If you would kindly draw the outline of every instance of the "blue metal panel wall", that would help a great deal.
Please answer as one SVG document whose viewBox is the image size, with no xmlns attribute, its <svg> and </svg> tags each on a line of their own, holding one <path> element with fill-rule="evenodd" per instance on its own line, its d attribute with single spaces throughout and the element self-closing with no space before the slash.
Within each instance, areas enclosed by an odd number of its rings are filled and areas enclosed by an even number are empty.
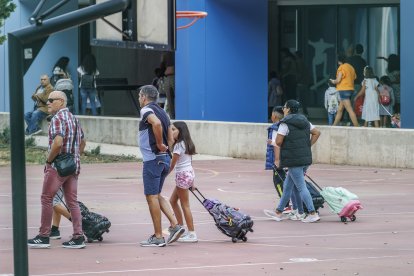
<svg viewBox="0 0 414 276">
<path fill-rule="evenodd" d="M 176 74 L 176 118 L 182 119 L 251 122 L 267 122 L 267 89 L 268 53 L 267 0 L 227 0 L 201 1 L 177 0 L 177 10 L 204 10 L 208 12 L 208 16 L 205 20 L 201 20 L 188 29 L 177 31 Z M 181 19 L 177 23 L 181 25 Z"/>
<path fill-rule="evenodd" d="M 410 0 L 400 0 L 401 25 L 400 23 L 401 31 L 401 80 L 401 106 L 402 128 L 414 128 L 414 111 L 413 107 L 414 101 L 414 84 L 413 71 L 414 57 L 413 53 L 414 45 L 414 38 L 412 34 L 412 26 L 414 22 L 412 12 L 414 9 L 414 1 Z"/>
<path fill-rule="evenodd" d="M 44 73 L 50 75 L 53 66 L 59 57 L 67 55 L 70 59 L 69 70 L 72 76 L 72 80 L 77 84 L 77 76 L 76 69 L 78 65 L 78 29 L 76 28 L 70 30 L 58 33 L 51 36 L 46 42 L 36 58 L 31 65 L 24 78 L 24 91 L 23 95 L 25 100 L 25 112 L 33 109 L 33 102 L 31 99 L 31 95 L 36 87 L 40 84 L 40 75 Z M 4 31 L 6 33 L 19 29 L 29 24 L 27 20 L 33 11 L 37 2 L 26 1 L 28 2 L 13 1 L 17 4 L 17 8 L 10 18 L 6 20 Z M 8 55 L 7 40 L 4 45 L 0 46 L 0 111 L 9 112 Z M 71 0 L 51 16 L 53 17 L 74 10 L 78 9 L 78 4 L 76 0 Z M 77 102 L 77 89 L 75 89 L 74 94 Z M 50 5 L 56 4 L 58 1 L 51 1 Z M 12 93 L 20 93 L 18 91 Z"/>
</svg>

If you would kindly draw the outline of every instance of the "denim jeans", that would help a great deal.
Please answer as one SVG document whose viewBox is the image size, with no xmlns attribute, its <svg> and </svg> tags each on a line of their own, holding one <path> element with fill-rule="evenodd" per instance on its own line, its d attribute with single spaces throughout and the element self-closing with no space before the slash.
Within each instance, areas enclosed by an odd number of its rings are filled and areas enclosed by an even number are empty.
<svg viewBox="0 0 414 276">
<path fill-rule="evenodd" d="M 333 125 L 334 119 L 335 121 L 336 112 L 334 113 L 329 113 L 328 111 L 328 125 Z"/>
<path fill-rule="evenodd" d="M 144 194 L 147 195 L 156 195 L 161 193 L 164 182 L 169 172 L 171 159 L 168 154 L 160 154 L 162 155 L 157 155 L 155 159 L 153 160 L 143 162 L 143 172 Z"/>
<path fill-rule="evenodd" d="M 84 115 L 85 115 L 86 112 L 87 100 L 89 98 L 91 106 L 92 115 L 97 115 L 96 103 L 97 91 L 95 88 L 90 89 L 82 88 L 80 89 L 81 101 L 81 114 Z"/>
<path fill-rule="evenodd" d="M 27 126 L 26 130 L 26 134 L 31 134 L 40 129 L 39 124 L 46 118 L 48 114 L 43 112 L 39 110 L 35 110 L 33 111 L 32 111 L 25 113 L 24 118 L 26 122 Z"/>
<path fill-rule="evenodd" d="M 301 166 L 297 167 L 288 167 L 288 173 L 285 179 L 284 184 L 284 190 L 281 199 L 277 208 L 278 212 L 283 212 L 284 208 L 291 197 L 292 196 L 293 188 L 296 187 L 301 198 L 303 202 L 307 208 L 310 214 L 315 211 L 315 210 L 311 196 L 309 190 L 307 189 L 304 177 L 304 173 L 307 167 L 305 166 Z"/>
<path fill-rule="evenodd" d="M 73 235 L 75 238 L 83 234 L 82 229 L 82 217 L 77 199 L 78 175 L 73 174 L 65 177 L 60 177 L 55 169 L 47 163 L 44 170 L 44 176 L 42 193 L 41 198 L 41 224 L 39 232 L 39 236 L 48 237 L 50 234 L 53 211 L 53 200 L 60 187 L 63 187 L 64 198 L 69 209 L 73 226 Z"/>
<path fill-rule="evenodd" d="M 291 198 L 292 202 L 292 206 L 294 210 L 299 210 L 297 211 L 301 214 L 304 212 L 303 203 L 301 196 L 296 186 L 294 186 L 292 192 Z"/>
</svg>

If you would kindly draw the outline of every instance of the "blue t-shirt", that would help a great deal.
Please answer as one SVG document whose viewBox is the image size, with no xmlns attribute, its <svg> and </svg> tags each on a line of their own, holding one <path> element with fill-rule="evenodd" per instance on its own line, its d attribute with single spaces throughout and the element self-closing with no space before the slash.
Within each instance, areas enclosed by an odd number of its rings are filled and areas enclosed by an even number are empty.
<svg viewBox="0 0 414 276">
<path fill-rule="evenodd" d="M 150 114 L 154 114 L 161 122 L 162 128 L 163 143 L 168 146 L 168 129 L 170 125 L 170 120 L 166 112 L 156 104 L 157 103 L 152 102 L 142 108 L 140 112 L 141 117 L 141 121 L 139 123 L 138 142 L 142 155 L 144 163 L 146 161 L 154 160 L 159 152 L 156 143 L 155 137 L 152 129 L 152 125 L 148 123 L 147 119 Z"/>
</svg>

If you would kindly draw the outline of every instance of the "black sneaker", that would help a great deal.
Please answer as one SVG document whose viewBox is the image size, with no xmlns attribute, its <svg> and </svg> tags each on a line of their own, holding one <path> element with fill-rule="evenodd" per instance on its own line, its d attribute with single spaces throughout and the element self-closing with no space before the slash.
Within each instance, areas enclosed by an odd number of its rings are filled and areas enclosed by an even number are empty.
<svg viewBox="0 0 414 276">
<path fill-rule="evenodd" d="M 38 234 L 35 238 L 31 239 L 28 240 L 28 246 L 32 248 L 50 248 L 49 237 L 43 237 L 39 235 Z"/>
<path fill-rule="evenodd" d="M 86 246 L 84 242 L 85 242 L 85 240 L 84 236 L 80 236 L 77 238 L 73 238 L 69 241 L 61 243 L 64 248 L 71 248 L 80 249 L 85 247 Z"/>
<path fill-rule="evenodd" d="M 51 232 L 49 238 L 53 240 L 60 239 L 61 239 L 60 232 L 59 230 L 51 230 Z"/>
</svg>

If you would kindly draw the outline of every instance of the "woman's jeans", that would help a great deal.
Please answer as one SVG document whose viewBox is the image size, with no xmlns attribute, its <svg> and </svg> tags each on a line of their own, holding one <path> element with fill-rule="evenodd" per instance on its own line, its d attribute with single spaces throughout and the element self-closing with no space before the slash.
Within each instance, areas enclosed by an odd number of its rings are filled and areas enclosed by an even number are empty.
<svg viewBox="0 0 414 276">
<path fill-rule="evenodd" d="M 87 100 L 89 97 L 91 107 L 92 115 L 97 115 L 96 103 L 97 91 L 95 88 L 91 89 L 82 88 L 80 89 L 81 101 L 81 114 L 84 115 L 85 115 L 86 112 Z"/>
<path fill-rule="evenodd" d="M 308 166 L 301 166 L 297 167 L 288 167 L 288 173 L 285 179 L 284 184 L 284 188 L 282 196 L 276 211 L 283 212 L 284 208 L 291 197 L 292 196 L 293 188 L 296 187 L 300 195 L 300 197 L 310 213 L 314 212 L 315 210 L 313 203 L 312 198 L 308 189 L 307 188 L 304 177 L 304 174 Z M 297 197 L 295 202 L 298 202 Z"/>
</svg>

